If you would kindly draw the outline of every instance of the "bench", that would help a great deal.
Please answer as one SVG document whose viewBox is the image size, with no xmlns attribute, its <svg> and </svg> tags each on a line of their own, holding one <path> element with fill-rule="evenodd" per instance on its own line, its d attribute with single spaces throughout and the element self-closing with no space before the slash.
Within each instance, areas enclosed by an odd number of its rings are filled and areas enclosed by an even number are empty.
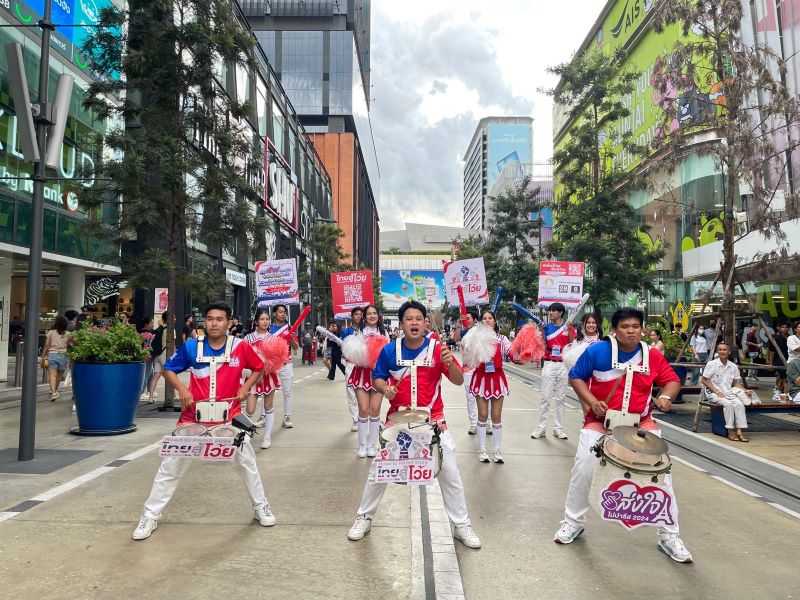
<svg viewBox="0 0 800 600">
<path fill-rule="evenodd" d="M 697 408 L 694 417 L 692 431 L 697 432 L 701 408 L 706 407 L 710 409 L 711 413 L 711 428 L 713 433 L 727 438 L 728 433 L 726 429 L 722 405 L 716 403 L 710 402 L 701 396 L 698 402 Z M 773 413 L 800 413 L 800 404 L 794 403 L 761 403 L 763 404 L 745 406 L 746 414 Z"/>
</svg>

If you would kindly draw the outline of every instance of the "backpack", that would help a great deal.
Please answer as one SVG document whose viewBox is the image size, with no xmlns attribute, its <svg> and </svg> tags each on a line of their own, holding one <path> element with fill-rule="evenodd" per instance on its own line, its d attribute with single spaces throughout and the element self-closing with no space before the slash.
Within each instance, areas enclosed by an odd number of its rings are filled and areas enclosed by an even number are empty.
<svg viewBox="0 0 800 600">
<path fill-rule="evenodd" d="M 163 339 L 164 326 L 162 325 L 155 329 L 153 333 L 154 337 L 151 343 L 151 356 L 154 357 L 160 356 L 164 352 Z"/>
</svg>

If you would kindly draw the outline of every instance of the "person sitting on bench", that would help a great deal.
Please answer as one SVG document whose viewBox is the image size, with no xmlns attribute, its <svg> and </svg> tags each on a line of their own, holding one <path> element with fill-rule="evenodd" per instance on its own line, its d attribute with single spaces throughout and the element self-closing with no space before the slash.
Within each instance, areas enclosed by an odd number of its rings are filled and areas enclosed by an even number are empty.
<svg viewBox="0 0 800 600">
<path fill-rule="evenodd" d="M 717 347 L 718 358 L 711 360 L 704 368 L 701 381 L 705 389 L 706 401 L 722 405 L 729 440 L 745 442 L 750 441 L 741 430 L 748 428 L 745 407 L 751 403 L 752 391 L 744 388 L 741 380 L 738 366 L 728 360 L 731 348 L 724 342 L 720 342 Z"/>
</svg>

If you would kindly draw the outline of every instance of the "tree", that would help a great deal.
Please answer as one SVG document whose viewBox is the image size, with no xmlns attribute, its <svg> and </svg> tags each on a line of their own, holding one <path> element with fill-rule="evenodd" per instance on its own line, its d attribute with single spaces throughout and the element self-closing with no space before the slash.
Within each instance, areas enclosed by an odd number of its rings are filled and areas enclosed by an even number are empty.
<svg viewBox="0 0 800 600">
<path fill-rule="evenodd" d="M 223 289 L 220 277 L 209 277 L 211 264 L 201 264 L 190 270 L 187 254 L 187 238 L 199 240 L 221 259 L 223 248 L 248 256 L 266 220 L 257 213 L 258 194 L 254 187 L 261 162 L 261 141 L 245 120 L 253 114 L 253 107 L 224 91 L 225 73 L 231 69 L 256 69 L 252 38 L 235 18 L 228 0 L 129 0 L 127 10 L 104 9 L 98 30 L 84 45 L 84 53 L 91 58 L 96 80 L 90 85 L 83 105 L 111 124 L 100 142 L 107 150 L 94 175 L 108 180 L 104 190 L 82 198 L 91 211 L 87 226 L 93 234 L 111 241 L 116 251 L 124 246 L 122 269 L 133 287 L 148 287 L 166 279 L 169 293 L 167 353 L 172 353 L 177 286 L 214 297 Z M 122 38 L 111 34 L 112 28 L 128 23 Z"/>
<path fill-rule="evenodd" d="M 798 259 L 787 255 L 781 222 L 798 216 L 798 142 L 797 130 L 800 125 L 800 106 L 796 93 L 787 87 L 787 60 L 765 44 L 748 42 L 743 39 L 742 24 L 746 17 L 741 0 L 661 0 L 652 21 L 658 33 L 670 27 L 681 27 L 682 40 L 671 49 L 670 63 L 674 66 L 656 73 L 658 89 L 694 90 L 698 81 L 715 81 L 715 94 L 695 95 L 693 100 L 699 104 L 698 117 L 683 125 L 679 115 L 680 103 L 674 102 L 666 108 L 666 123 L 681 123 L 669 131 L 654 148 L 656 165 L 666 170 L 675 169 L 691 144 L 696 152 L 713 156 L 723 178 L 723 256 L 720 277 L 723 287 L 721 310 L 724 316 L 725 341 L 735 348 L 735 272 L 737 268 L 736 242 L 755 232 L 777 242 L 774 249 L 760 254 L 747 267 L 750 278 L 767 277 L 777 266 L 797 273 Z M 749 228 L 743 229 L 737 223 L 734 213 L 742 183 L 753 192 L 748 205 Z M 698 145 L 698 132 L 716 131 L 718 140 Z M 780 199 L 785 201 L 784 211 L 775 206 Z"/>
<path fill-rule="evenodd" d="M 626 171 L 616 157 L 622 152 L 638 153 L 629 133 L 614 125 L 631 114 L 622 99 L 633 88 L 637 75 L 622 66 L 622 53 L 605 56 L 601 51 L 592 50 L 574 57 L 572 61 L 547 69 L 560 78 L 559 86 L 548 92 L 557 104 L 566 107 L 567 119 L 573 123 L 555 150 L 553 159 L 557 182 L 556 197 L 552 204 L 556 215 L 556 237 L 547 247 L 549 253 L 561 260 L 584 261 L 587 267 L 586 291 L 591 294 L 595 310 L 600 313 L 603 306 L 616 305 L 618 295 L 631 291 L 661 294 L 652 279 L 652 269 L 664 255 L 663 245 L 650 246 L 641 240 L 640 233 L 649 229 L 627 201 L 628 191 L 643 184 L 642 179 Z"/>
<path fill-rule="evenodd" d="M 301 272 L 299 282 L 301 289 L 311 285 L 311 296 L 313 313 L 317 321 L 326 322 L 333 317 L 333 305 L 330 281 L 331 273 L 341 271 L 350 270 L 350 266 L 347 261 L 348 255 L 341 250 L 340 240 L 346 235 L 336 224 L 316 221 L 311 228 L 309 255 L 314 257 L 313 266 L 308 274 Z M 308 280 L 312 270 L 314 275 Z"/>
</svg>

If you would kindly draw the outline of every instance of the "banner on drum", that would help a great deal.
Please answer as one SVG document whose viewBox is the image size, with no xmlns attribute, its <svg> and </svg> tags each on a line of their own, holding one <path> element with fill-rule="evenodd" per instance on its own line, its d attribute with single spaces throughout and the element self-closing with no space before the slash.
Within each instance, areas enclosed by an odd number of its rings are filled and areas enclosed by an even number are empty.
<svg viewBox="0 0 800 600">
<path fill-rule="evenodd" d="M 483 258 L 479 257 L 445 263 L 444 270 L 447 300 L 450 307 L 459 307 L 458 286 L 462 286 L 465 304 L 469 307 L 489 303 L 489 297 Z"/>
<path fill-rule="evenodd" d="M 349 318 L 352 308 L 363 307 L 374 302 L 374 295 L 372 277 L 372 272 L 368 270 L 340 272 L 331 273 L 332 299 L 335 319 L 342 319 Z"/>
<path fill-rule="evenodd" d="M 383 459 L 376 457 L 373 462 L 375 473 L 375 483 L 405 483 L 411 485 L 429 485 L 433 483 L 435 474 L 433 458 Z"/>
<path fill-rule="evenodd" d="M 165 436 L 161 441 L 159 452 L 160 457 L 194 458 L 206 461 L 225 462 L 233 460 L 236 450 L 233 437 L 222 437 L 218 438 L 206 436 Z"/>
<path fill-rule="evenodd" d="M 265 260 L 256 263 L 255 270 L 257 300 L 258 306 L 267 306 L 275 304 L 284 304 L 288 305 L 299 304 L 299 291 L 296 258 L 284 259 Z"/>
<path fill-rule="evenodd" d="M 561 302 L 568 309 L 574 308 L 580 304 L 583 293 L 583 287 L 585 268 L 585 263 L 581 262 L 553 261 L 540 261 L 540 268 L 538 298 L 538 306 L 546 307 L 555 302 Z"/>
<path fill-rule="evenodd" d="M 675 525 L 672 513 L 674 500 L 667 490 L 656 485 L 650 485 L 640 486 L 635 482 L 628 479 L 618 479 L 612 481 L 600 492 L 599 505 L 600 516 L 606 521 L 615 522 L 630 530 L 643 526 L 654 526 Z"/>
</svg>

